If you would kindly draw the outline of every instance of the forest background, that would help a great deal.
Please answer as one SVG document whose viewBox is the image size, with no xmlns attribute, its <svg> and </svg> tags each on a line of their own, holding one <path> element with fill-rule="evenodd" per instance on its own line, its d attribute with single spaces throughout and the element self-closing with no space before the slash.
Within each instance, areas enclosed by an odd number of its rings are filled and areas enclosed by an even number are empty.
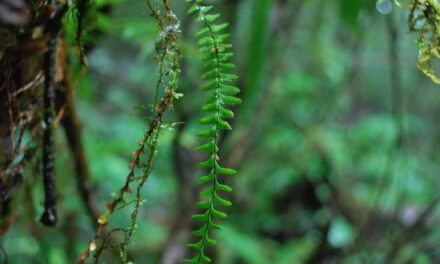
<svg viewBox="0 0 440 264">
<path fill-rule="evenodd" d="M 391 11 L 368 0 L 215 0 L 215 7 L 229 24 L 238 80 L 243 103 L 235 107 L 236 117 L 233 130 L 223 137 L 221 152 L 226 164 L 240 172 L 227 180 L 234 188 L 230 198 L 234 205 L 227 210 L 229 217 L 221 223 L 225 227 L 215 235 L 218 243 L 212 253 L 215 264 L 243 263 L 260 264 L 323 263 L 440 263 L 438 190 L 440 186 L 439 139 L 440 92 L 435 84 L 416 68 L 418 54 L 417 35 L 408 32 L 408 10 L 394 6 Z M 146 111 L 154 98 L 157 66 L 153 58 L 158 31 L 144 0 L 97 0 L 97 26 L 85 35 L 88 69 L 79 66 L 78 56 L 71 55 L 72 84 L 75 88 L 76 108 L 82 128 L 82 139 L 97 209 L 103 212 L 110 195 L 122 185 L 137 141 L 146 130 Z M 196 135 L 200 128 L 198 121 L 205 96 L 200 91 L 200 54 L 193 36 L 196 26 L 186 12 L 188 5 L 183 1 L 171 1 L 176 14 L 181 20 L 182 37 L 180 44 L 182 63 L 179 92 L 184 94 L 167 114 L 158 147 L 155 168 L 143 190 L 144 201 L 140 210 L 138 226 L 129 249 L 130 260 L 134 263 L 179 263 L 188 253 L 189 231 L 194 228 L 191 216 L 199 188 L 194 182 L 201 172 L 196 165 L 204 155 L 193 149 L 200 143 Z M 73 263 L 88 245 L 94 231 L 93 224 L 76 188 L 74 163 L 64 131 L 56 129 L 56 167 L 59 213 L 59 224 L 53 228 L 44 227 L 36 221 L 41 215 L 43 191 L 37 164 L 27 167 L 21 193 L 14 201 L 14 225 L 2 235 L 1 242 L 10 263 Z M 111 226 L 127 226 L 130 210 L 120 210 L 111 217 Z M 74 31 L 67 16 L 64 21 L 66 38 L 73 39 Z M 103 253 L 103 263 L 113 263 L 114 253 L 111 249 Z M 116 231 L 112 240 L 121 239 Z"/>
</svg>

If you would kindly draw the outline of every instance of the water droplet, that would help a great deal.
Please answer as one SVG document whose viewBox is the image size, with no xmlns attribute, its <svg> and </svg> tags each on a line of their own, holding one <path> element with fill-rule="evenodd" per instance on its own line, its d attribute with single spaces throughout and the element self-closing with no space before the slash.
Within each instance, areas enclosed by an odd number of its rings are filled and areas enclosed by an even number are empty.
<svg viewBox="0 0 440 264">
<path fill-rule="evenodd" d="M 92 241 L 89 245 L 89 249 L 91 252 L 95 250 L 96 250 L 97 247 L 95 241 Z"/>
<path fill-rule="evenodd" d="M 376 4 L 376 8 L 378 11 L 380 13 L 384 15 L 388 14 L 392 11 L 393 5 L 391 0 L 377 0 Z"/>
</svg>

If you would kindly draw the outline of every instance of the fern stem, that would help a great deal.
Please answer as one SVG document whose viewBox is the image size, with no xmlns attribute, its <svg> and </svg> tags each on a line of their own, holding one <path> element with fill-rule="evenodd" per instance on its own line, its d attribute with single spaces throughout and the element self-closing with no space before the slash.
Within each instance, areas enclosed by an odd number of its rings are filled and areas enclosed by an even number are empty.
<svg viewBox="0 0 440 264">
<path fill-rule="evenodd" d="M 200 10 L 200 6 L 198 4 L 198 9 L 203 20 L 204 26 L 208 28 L 210 37 L 212 38 L 215 54 L 215 58 L 217 72 L 216 75 L 216 80 L 220 80 L 219 71 L 219 67 L 218 48 L 216 39 L 213 33 L 211 25 L 207 22 L 206 18 Z M 213 193 L 210 198 L 210 203 L 208 211 L 208 217 L 211 218 L 211 211 L 213 207 L 213 203 L 214 199 L 213 195 L 216 190 L 217 174 L 217 170 L 215 165 L 213 171 L 213 178 L 212 182 L 213 188 Z M 214 139 L 214 145 L 217 146 L 218 142 L 219 128 L 219 119 L 220 105 L 221 104 L 217 103 L 216 108 L 216 119 Z M 205 246 L 206 241 L 209 231 L 209 221 L 206 221 L 205 228 L 206 226 L 206 230 L 203 236 L 202 249 L 203 250 Z M 218 81 L 216 85 L 215 94 L 218 99 L 220 96 L 219 94 L 220 82 Z M 216 147 L 215 150 L 212 155 L 215 160 L 218 156 L 218 151 Z M 202 260 L 202 254 L 199 254 L 197 263 L 200 263 Z"/>
<path fill-rule="evenodd" d="M 45 209 L 40 219 L 41 223 L 47 226 L 54 226 L 57 221 L 56 201 L 57 201 L 55 178 L 54 165 L 54 122 L 55 100 L 55 85 L 56 65 L 58 36 L 61 29 L 61 20 L 64 14 L 67 9 L 67 5 L 63 5 L 59 9 L 55 0 L 51 0 L 49 3 L 49 9 L 52 10 L 45 30 L 49 37 L 47 44 L 48 49 L 44 55 L 44 73 L 45 77 L 44 86 L 44 120 L 45 128 L 43 134 L 43 179 L 45 200 L 44 205 Z"/>
</svg>

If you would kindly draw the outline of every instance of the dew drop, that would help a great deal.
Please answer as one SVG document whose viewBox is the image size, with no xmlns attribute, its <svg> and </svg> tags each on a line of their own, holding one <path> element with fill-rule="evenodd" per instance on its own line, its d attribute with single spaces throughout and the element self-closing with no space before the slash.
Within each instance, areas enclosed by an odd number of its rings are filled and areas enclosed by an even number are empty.
<svg viewBox="0 0 440 264">
<path fill-rule="evenodd" d="M 91 252 L 95 250 L 96 250 L 97 247 L 95 241 L 92 241 L 89 245 L 89 251 L 91 251 Z"/>
<path fill-rule="evenodd" d="M 376 8 L 378 11 L 380 13 L 384 15 L 388 14 L 392 11 L 393 5 L 391 0 L 377 0 L 376 4 Z"/>
</svg>

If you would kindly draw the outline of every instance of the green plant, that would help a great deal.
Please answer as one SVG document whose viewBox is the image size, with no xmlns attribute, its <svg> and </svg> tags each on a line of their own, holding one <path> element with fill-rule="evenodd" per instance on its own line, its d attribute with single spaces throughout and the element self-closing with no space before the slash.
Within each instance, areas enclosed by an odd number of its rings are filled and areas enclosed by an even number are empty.
<svg viewBox="0 0 440 264">
<path fill-rule="evenodd" d="M 417 42 L 419 50 L 417 68 L 423 72 L 427 76 L 435 83 L 440 84 L 440 79 L 433 68 L 433 60 L 440 58 L 440 3 L 436 0 L 407 0 L 399 1 L 395 0 L 396 4 L 409 10 L 408 21 L 408 27 L 410 32 L 418 33 Z"/>
<path fill-rule="evenodd" d="M 200 120 L 200 123 L 209 127 L 197 133 L 200 137 L 208 139 L 206 143 L 196 148 L 209 153 L 208 159 L 198 164 L 200 167 L 207 170 L 208 174 L 200 177 L 198 182 L 205 185 L 205 189 L 200 194 L 201 200 L 195 205 L 204 212 L 191 216 L 201 222 L 201 227 L 191 233 L 199 239 L 195 242 L 187 245 L 196 251 L 195 256 L 185 261 L 189 263 L 204 263 L 211 262 L 210 258 L 205 255 L 205 247 L 215 245 L 216 241 L 210 237 L 210 231 L 222 228 L 214 222 L 214 218 L 225 218 L 227 214 L 217 208 L 220 206 L 229 206 L 233 204 L 228 200 L 223 198 L 219 195 L 219 191 L 231 192 L 232 188 L 226 184 L 222 184 L 219 179 L 219 175 L 230 175 L 237 174 L 235 170 L 220 166 L 219 146 L 220 133 L 224 130 L 230 130 L 232 126 L 225 120 L 234 117 L 233 112 L 226 107 L 237 104 L 242 100 L 234 96 L 241 90 L 229 84 L 238 79 L 237 75 L 228 72 L 236 66 L 228 62 L 233 55 L 230 51 L 231 45 L 225 41 L 229 38 L 229 34 L 220 33 L 229 25 L 227 23 L 217 24 L 213 23 L 221 16 L 217 13 L 209 13 L 213 6 L 204 4 L 202 0 L 189 0 L 192 4 L 188 12 L 189 14 L 196 13 L 196 21 L 202 22 L 202 28 L 195 34 L 200 37 L 198 44 L 203 55 L 204 67 L 204 73 L 202 79 L 208 81 L 202 88 L 211 94 L 202 109 L 208 114 Z"/>
<path fill-rule="evenodd" d="M 201 168 L 208 170 L 208 174 L 199 178 L 199 183 L 207 186 L 200 194 L 202 200 L 195 205 L 204 211 L 191 217 L 202 222 L 202 226 L 191 233 L 199 238 L 198 242 L 187 245 L 197 251 L 192 259 L 185 260 L 190 263 L 202 263 L 211 262 L 210 258 L 205 255 L 205 246 L 216 244 L 215 240 L 209 237 L 212 229 L 220 229 L 220 225 L 214 223 L 214 217 L 224 218 L 227 214 L 217 208 L 219 206 L 228 206 L 233 205 L 230 201 L 220 196 L 219 191 L 231 192 L 233 188 L 219 181 L 219 175 L 233 175 L 237 171 L 220 166 L 219 149 L 219 143 L 222 131 L 231 129 L 230 125 L 226 120 L 234 117 L 234 113 L 227 108 L 242 102 L 235 95 L 240 92 L 239 88 L 231 85 L 233 81 L 238 80 L 238 76 L 228 72 L 236 66 L 228 61 L 233 55 L 230 51 L 231 45 L 225 42 L 229 38 L 229 34 L 220 33 L 229 25 L 227 23 L 219 24 L 213 24 L 220 14 L 210 14 L 211 6 L 204 5 L 202 0 L 193 1 L 188 13 L 198 12 L 196 20 L 202 22 L 202 28 L 195 34 L 201 38 L 198 42 L 204 63 L 202 79 L 208 81 L 202 89 L 211 93 L 202 109 L 209 114 L 199 122 L 209 127 L 197 133 L 200 137 L 208 139 L 206 143 L 198 147 L 197 150 L 209 152 L 208 160 L 199 163 Z M 152 1 L 146 1 L 159 29 L 159 36 L 156 42 L 155 56 L 159 66 L 159 77 L 156 87 L 156 95 L 154 100 L 153 117 L 139 149 L 135 151 L 135 159 L 130 166 L 131 170 L 126 179 L 125 183 L 116 194 L 113 200 L 107 204 L 107 211 L 98 218 L 99 225 L 95 235 L 95 239 L 102 237 L 103 228 L 107 225 L 109 216 L 118 208 L 127 206 L 123 194 L 131 192 L 130 184 L 137 181 L 134 204 L 134 208 L 131 214 L 131 223 L 128 229 L 124 230 L 126 239 L 119 245 L 121 259 L 125 264 L 127 260 L 127 248 L 135 231 L 137 216 L 141 200 L 140 191 L 152 170 L 157 150 L 157 141 L 159 137 L 163 114 L 168 107 L 172 105 L 172 99 L 180 96 L 176 93 L 179 69 L 179 52 L 177 44 L 179 30 L 179 22 L 174 14 L 168 1 L 162 0 L 166 14 L 164 18 L 161 14 L 158 5 L 153 5 Z M 96 245 L 94 240 L 80 258 L 81 263 L 87 258 Z M 105 238 L 94 257 L 98 259 L 103 250 L 107 248 Z M 143 168 L 143 176 L 138 179 L 134 177 L 136 168 Z M 147 158 L 145 162 L 141 162 L 140 155 L 147 150 Z M 158 98 L 161 88 L 165 90 L 165 94 L 159 102 Z M 79 44 L 81 32 L 77 33 L 77 43 Z M 115 229 L 109 232 L 118 231 L 121 229 Z M 83 24 L 78 20 L 78 25 Z"/>
<path fill-rule="evenodd" d="M 408 19 L 409 30 L 418 34 L 419 57 L 417 67 L 435 83 L 440 84 L 440 80 L 433 69 L 432 60 L 436 58 L 440 58 L 440 36 L 439 32 L 440 22 L 440 4 L 436 1 L 432 0 L 424 1 L 416 0 L 411 3 L 410 12 Z"/>
<path fill-rule="evenodd" d="M 207 160 L 200 163 L 200 167 L 208 170 L 208 174 L 199 178 L 199 184 L 205 184 L 206 188 L 200 194 L 202 200 L 195 205 L 205 211 L 192 217 L 203 223 L 198 230 L 191 232 L 200 239 L 197 243 L 187 245 L 197 251 L 195 257 L 186 261 L 190 263 L 203 263 L 212 261 L 204 253 L 205 245 L 215 245 L 215 240 L 209 237 L 210 230 L 219 229 L 220 225 L 214 223 L 213 218 L 218 217 L 223 218 L 227 215 L 216 207 L 221 206 L 229 206 L 233 203 L 219 195 L 220 191 L 231 192 L 232 188 L 225 184 L 220 183 L 219 176 L 236 174 L 235 170 L 220 166 L 219 150 L 218 146 L 222 130 L 231 130 L 230 124 L 226 120 L 234 117 L 234 113 L 227 107 L 241 103 L 240 99 L 234 96 L 241 91 L 231 83 L 239 78 L 238 76 L 228 72 L 236 66 L 228 62 L 233 55 L 230 51 L 231 45 L 225 42 L 229 38 L 229 34 L 220 33 L 229 25 L 227 23 L 219 24 L 213 24 L 219 18 L 220 14 L 210 14 L 211 6 L 204 5 L 202 0 L 192 1 L 189 14 L 197 12 L 196 21 L 202 22 L 202 28 L 195 34 L 201 38 L 198 42 L 204 63 L 204 70 L 203 79 L 207 81 L 202 89 L 211 93 L 202 109 L 209 114 L 200 120 L 200 124 L 209 125 L 206 129 L 199 132 L 198 136 L 205 138 L 209 141 L 196 149 L 208 152 L 209 156 Z M 125 232 L 125 240 L 119 244 L 121 259 L 124 263 L 128 261 L 126 251 L 135 230 L 138 211 L 141 201 L 140 190 L 151 172 L 156 154 L 156 148 L 161 126 L 163 114 L 168 106 L 172 106 L 172 99 L 179 96 L 175 92 L 177 86 L 179 67 L 179 52 L 177 44 L 179 30 L 179 22 L 174 14 L 168 1 L 163 0 L 163 6 L 165 10 L 165 18 L 161 13 L 157 4 L 147 1 L 148 6 L 159 29 L 159 36 L 156 42 L 155 56 L 159 66 L 159 77 L 156 87 L 156 94 L 153 105 L 155 110 L 152 114 L 157 116 L 152 118 L 147 131 L 139 149 L 135 151 L 135 160 L 130 164 L 131 169 L 125 183 L 120 189 L 113 200 L 107 204 L 107 211 L 98 218 L 99 225 L 95 235 L 95 239 L 81 257 L 80 263 L 85 260 L 95 246 L 95 240 L 102 236 L 103 228 L 107 225 L 109 216 L 119 207 L 125 207 L 124 193 L 131 192 L 129 184 L 138 180 L 130 226 Z M 77 45 L 81 48 L 82 17 L 84 13 L 81 9 L 87 1 L 79 1 L 77 20 L 78 25 L 76 39 Z M 106 247 L 105 240 L 98 249 L 95 257 L 96 261 Z M 139 180 L 134 177 L 136 168 L 143 168 L 143 175 Z M 158 97 L 161 88 L 165 90 L 165 95 L 159 103 Z M 147 149 L 147 158 L 143 165 L 140 156 Z"/>
<path fill-rule="evenodd" d="M 151 16 L 155 19 L 159 32 L 159 36 L 156 41 L 155 58 L 159 67 L 158 72 L 159 77 L 156 86 L 154 101 L 151 110 L 151 117 L 148 123 L 148 128 L 144 135 L 143 139 L 139 141 L 139 148 L 133 152 L 134 159 L 129 165 L 130 171 L 126 178 L 125 182 L 115 194 L 113 200 L 107 203 L 107 211 L 98 218 L 98 227 L 95 234 L 94 239 L 86 250 L 81 254 L 79 263 L 83 263 L 96 248 L 96 239 L 103 237 L 103 241 L 94 255 L 95 263 L 97 263 L 102 252 L 107 248 L 114 247 L 118 249 L 120 258 L 123 263 L 128 263 L 128 259 L 127 250 L 137 226 L 138 211 L 142 203 L 141 190 L 151 173 L 153 169 L 157 153 L 157 146 L 163 124 L 163 116 L 166 110 L 172 107 L 173 100 L 181 97 L 183 95 L 176 92 L 178 88 L 178 76 L 180 72 L 180 52 L 177 43 L 180 32 L 180 22 L 172 11 L 168 0 L 163 0 L 163 4 L 165 11 L 165 16 L 161 15 L 159 6 L 152 3 L 148 0 L 147 3 L 151 12 Z M 116 210 L 126 207 L 134 203 L 134 207 L 131 212 L 130 224 L 128 228 L 124 229 L 118 228 L 112 230 L 106 235 L 103 234 L 104 227 L 108 224 L 109 218 Z M 122 231 L 124 234 L 124 240 L 116 245 L 107 245 L 107 239 L 109 235 L 116 231 Z M 130 202 L 126 202 L 126 193 L 132 193 L 130 185 L 135 184 L 134 200 Z M 141 177 L 135 177 L 136 170 L 141 170 Z M 159 94 L 164 93 L 160 101 Z"/>
</svg>

